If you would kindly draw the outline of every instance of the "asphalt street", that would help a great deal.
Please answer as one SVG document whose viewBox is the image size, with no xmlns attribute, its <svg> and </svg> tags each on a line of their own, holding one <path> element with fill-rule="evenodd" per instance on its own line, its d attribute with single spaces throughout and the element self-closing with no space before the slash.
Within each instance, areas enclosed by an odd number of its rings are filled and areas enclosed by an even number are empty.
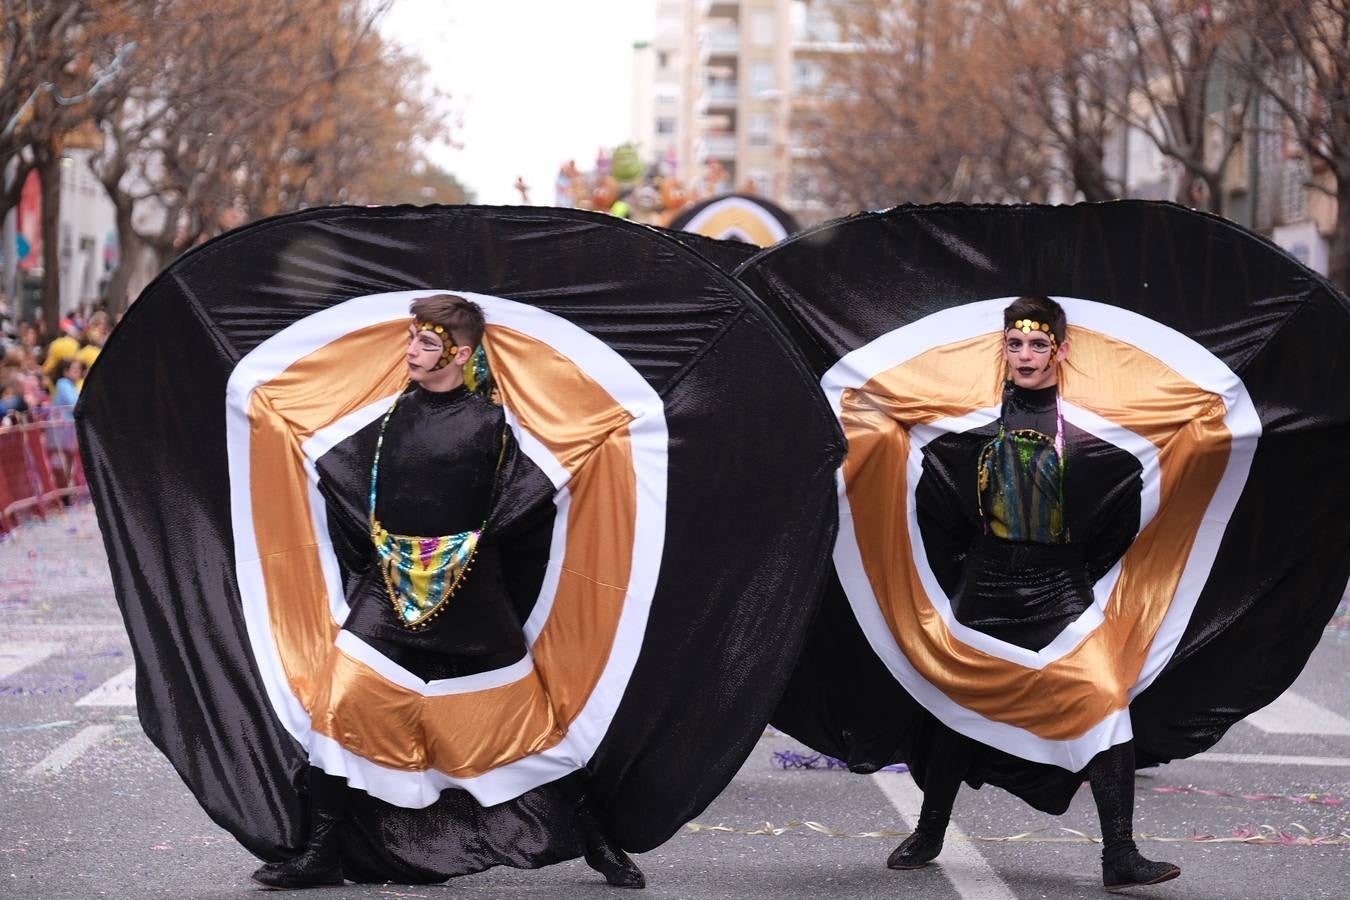
<svg viewBox="0 0 1350 900">
<path fill-rule="evenodd" d="M 84 505 L 48 522 L 27 524 L 0 546 L 0 896 L 43 898 L 240 897 L 256 892 L 247 875 L 258 863 L 203 813 L 167 762 L 142 734 L 135 713 L 130 650 L 120 622 L 91 508 Z M 920 796 L 907 773 L 857 776 L 821 766 L 785 769 L 779 753 L 810 755 L 800 743 L 769 730 L 726 791 L 684 831 L 638 860 L 648 876 L 647 898 L 935 897 L 976 898 L 1101 897 L 1095 811 L 1086 787 L 1064 817 L 1046 817 L 996 789 L 961 792 L 946 848 L 937 865 L 913 872 L 889 872 L 883 861 L 916 817 Z M 1177 862 L 1184 871 L 1179 880 L 1132 893 L 1159 898 L 1342 898 L 1350 871 L 1350 608 L 1344 601 L 1309 664 L 1289 694 L 1235 728 L 1209 753 L 1140 774 L 1135 828 L 1145 855 Z M 436 886 L 352 885 L 323 891 L 326 897 L 614 897 L 613 890 L 579 861 L 535 871 L 499 869 Z"/>
</svg>

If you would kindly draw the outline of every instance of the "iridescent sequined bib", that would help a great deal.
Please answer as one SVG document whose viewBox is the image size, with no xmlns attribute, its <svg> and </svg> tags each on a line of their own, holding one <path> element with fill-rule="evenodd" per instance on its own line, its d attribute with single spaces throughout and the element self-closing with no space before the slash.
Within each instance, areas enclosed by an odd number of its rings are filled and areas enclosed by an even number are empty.
<svg viewBox="0 0 1350 900">
<path fill-rule="evenodd" d="M 1069 537 L 1065 520 L 1064 477 L 1066 462 L 1062 408 L 1056 395 L 1056 433 L 1053 438 L 1033 429 L 1007 430 L 1001 415 L 998 434 L 980 452 L 978 467 L 979 512 L 987 533 L 1006 540 L 1054 544 L 1066 543 Z"/>
<path fill-rule="evenodd" d="M 462 583 L 475 559 L 478 542 L 486 523 L 478 529 L 440 537 L 425 537 L 392 534 L 380 524 L 375 515 L 379 463 L 385 429 L 398 403 L 397 397 L 381 423 L 372 469 L 369 500 L 369 515 L 372 539 L 378 554 L 387 593 L 401 624 L 411 629 L 423 626 L 440 613 Z"/>
</svg>

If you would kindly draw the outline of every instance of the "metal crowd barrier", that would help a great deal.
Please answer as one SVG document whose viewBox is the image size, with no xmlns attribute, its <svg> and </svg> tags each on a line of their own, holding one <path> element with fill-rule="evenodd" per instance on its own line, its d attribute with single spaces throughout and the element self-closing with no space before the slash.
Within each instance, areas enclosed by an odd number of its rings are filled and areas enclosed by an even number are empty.
<svg viewBox="0 0 1350 900">
<path fill-rule="evenodd" d="M 38 411 L 37 421 L 23 425 L 0 427 L 0 537 L 14 529 L 23 515 L 36 515 L 44 519 L 48 514 L 62 511 L 73 499 L 89 495 L 79 452 L 72 407 L 51 407 Z"/>
</svg>

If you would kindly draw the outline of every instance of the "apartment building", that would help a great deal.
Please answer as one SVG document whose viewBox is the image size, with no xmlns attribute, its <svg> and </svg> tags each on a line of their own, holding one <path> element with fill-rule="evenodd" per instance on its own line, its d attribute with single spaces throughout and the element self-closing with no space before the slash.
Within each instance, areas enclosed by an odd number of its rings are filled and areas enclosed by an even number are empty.
<svg viewBox="0 0 1350 900">
<path fill-rule="evenodd" d="M 831 0 L 657 0 L 654 40 L 634 47 L 634 138 L 644 159 L 664 162 L 682 182 L 703 192 L 752 191 L 771 199 L 808 224 L 823 217 L 825 211 L 815 196 L 814 181 L 793 163 L 810 157 L 811 149 L 798 138 L 792 124 L 810 111 L 813 92 L 822 85 L 824 55 L 850 50 L 839 38 Z"/>
</svg>

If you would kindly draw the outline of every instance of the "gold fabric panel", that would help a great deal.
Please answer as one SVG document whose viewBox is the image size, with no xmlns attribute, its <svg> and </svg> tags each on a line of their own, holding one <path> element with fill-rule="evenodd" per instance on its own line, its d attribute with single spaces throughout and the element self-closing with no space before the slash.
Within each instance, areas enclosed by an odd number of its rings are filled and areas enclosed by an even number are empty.
<svg viewBox="0 0 1350 900">
<path fill-rule="evenodd" d="M 1063 384 L 1064 398 L 1145 436 L 1160 446 L 1161 498 L 1159 513 L 1124 555 L 1120 579 L 1110 599 L 1105 622 L 1064 657 L 1037 671 L 970 648 L 952 635 L 920 583 L 907 527 L 908 428 L 998 404 L 1000 365 L 989 379 L 990 360 L 999 360 L 999 333 L 934 348 L 875 377 L 861 388 L 844 394 L 842 416 L 850 450 L 843 470 L 864 568 L 890 631 L 918 673 L 954 701 L 991 719 L 1019 727 L 1050 740 L 1076 739 L 1125 704 L 1175 590 L 1201 520 L 1226 465 L 1230 443 L 1221 399 L 1185 380 L 1151 355 L 1094 331 L 1079 328 L 1070 330 L 1070 356 L 1078 370 L 1110 373 L 1101 380 L 1070 372 Z"/>
<path fill-rule="evenodd" d="M 471 777 L 557 744 L 585 703 L 606 664 L 626 593 L 636 515 L 636 483 L 627 424 L 632 418 L 596 382 L 547 345 L 511 329 L 493 326 L 484 340 L 493 364 L 514 377 L 498 382 L 504 398 L 520 421 L 574 473 L 564 570 L 551 615 L 535 644 L 535 670 L 515 683 L 471 693 L 428 698 L 398 686 L 333 646 L 338 626 L 332 621 L 312 523 L 302 444 L 318 430 L 400 388 L 406 378 L 401 350 L 407 321 L 397 320 L 349 333 L 301 359 L 253 393 L 249 409 L 253 522 L 267 590 L 271 628 L 290 687 L 310 714 L 314 728 L 358 754 L 390 768 L 418 771 L 431 767 L 458 777 Z"/>
<path fill-rule="evenodd" d="M 523 427 L 539 438 L 569 473 L 575 474 L 590 453 L 613 432 L 630 421 L 633 416 L 620 406 L 592 379 L 556 350 L 521 332 L 502 326 L 488 326 L 484 344 L 492 371 L 512 373 L 513 381 L 498 380 L 503 401 L 516 415 Z"/>
<path fill-rule="evenodd" d="M 566 604 L 566 615 L 560 617 L 558 607 L 532 648 L 537 668 L 544 675 L 557 717 L 567 727 L 579 714 L 601 674 L 612 647 L 627 592 L 635 531 L 637 488 L 628 429 L 625 425 L 599 446 L 587 464 L 568 485 L 572 495 L 567 540 L 556 604 Z"/>
<path fill-rule="evenodd" d="M 333 738 L 350 751 L 388 768 L 417 771 L 434 768 L 455 777 L 471 777 L 559 743 L 566 731 L 557 721 L 542 681 L 535 673 L 507 685 L 467 694 L 428 698 L 396 686 L 344 652 L 331 650 L 316 682 L 312 711 L 314 729 Z"/>
</svg>

